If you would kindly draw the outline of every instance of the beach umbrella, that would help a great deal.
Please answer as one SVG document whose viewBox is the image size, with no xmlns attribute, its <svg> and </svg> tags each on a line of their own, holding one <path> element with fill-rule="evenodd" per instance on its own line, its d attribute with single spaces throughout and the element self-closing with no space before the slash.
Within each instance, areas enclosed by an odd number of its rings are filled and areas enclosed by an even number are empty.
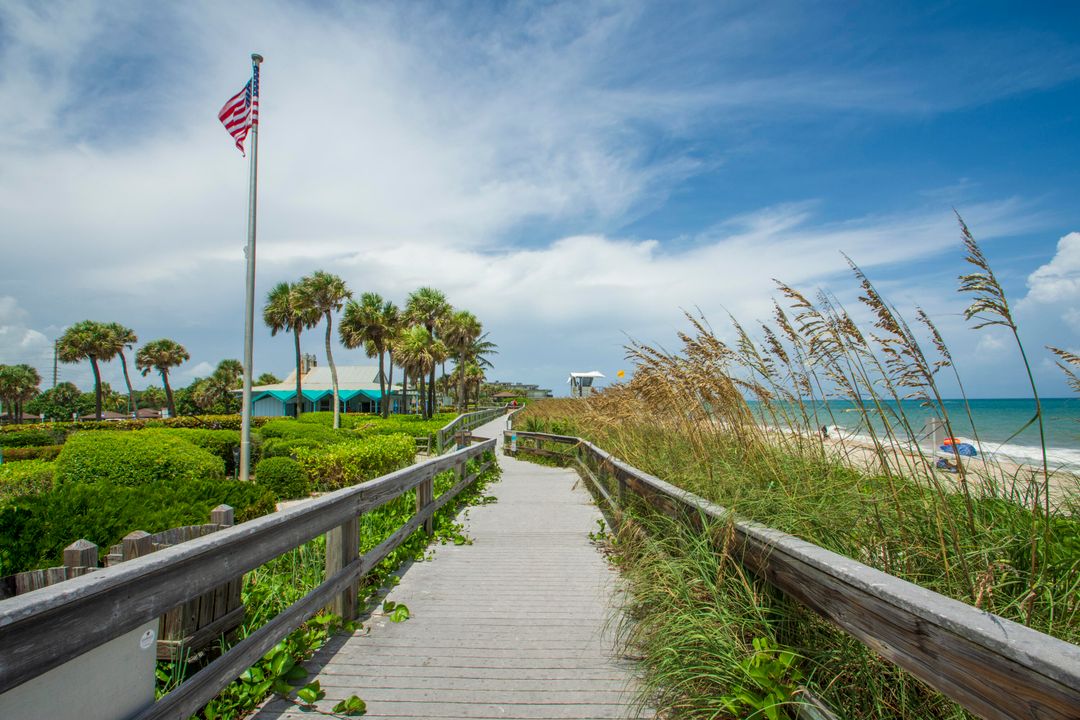
<svg viewBox="0 0 1080 720">
<path fill-rule="evenodd" d="M 958 443 L 954 444 L 943 444 L 939 449 L 946 452 L 955 452 L 962 456 L 973 457 L 977 455 L 975 447 L 967 443 Z"/>
<path fill-rule="evenodd" d="M 952 437 L 948 437 L 943 440 L 942 444 L 947 446 L 960 443 L 962 441 Z"/>
</svg>

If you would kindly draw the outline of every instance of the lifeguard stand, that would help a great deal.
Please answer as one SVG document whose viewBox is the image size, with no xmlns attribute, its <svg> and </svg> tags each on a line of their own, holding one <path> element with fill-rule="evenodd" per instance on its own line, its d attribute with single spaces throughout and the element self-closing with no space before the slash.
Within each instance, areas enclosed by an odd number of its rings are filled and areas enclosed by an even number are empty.
<svg viewBox="0 0 1080 720">
<path fill-rule="evenodd" d="M 571 372 L 567 382 L 570 384 L 570 396 L 578 398 L 586 397 L 596 390 L 593 386 L 593 380 L 606 377 L 598 371 L 591 371 L 589 372 Z"/>
</svg>

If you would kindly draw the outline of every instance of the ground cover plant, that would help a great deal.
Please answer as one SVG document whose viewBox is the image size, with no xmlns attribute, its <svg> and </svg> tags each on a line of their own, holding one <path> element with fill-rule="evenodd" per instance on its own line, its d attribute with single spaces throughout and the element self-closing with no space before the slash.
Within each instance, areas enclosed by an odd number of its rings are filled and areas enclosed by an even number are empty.
<svg viewBox="0 0 1080 720">
<path fill-rule="evenodd" d="M 271 692 L 295 698 L 299 705 L 312 702 L 319 689 L 303 684 L 308 674 L 299 663 L 308 658 L 337 631 L 353 632 L 357 625 L 323 613 L 306 622 L 202 709 L 198 716 L 210 720 L 222 720 L 240 717 L 251 710 Z M 237 640 L 247 636 L 320 584 L 325 576 L 325 537 L 319 537 L 246 574 L 243 595 L 246 611 L 245 623 L 237 635 Z M 362 580 L 359 597 L 361 608 L 372 609 L 378 605 L 380 589 L 396 580 L 393 574 L 404 562 L 423 560 L 433 552 L 431 544 L 470 543 L 456 517 L 461 508 L 491 501 L 486 494 L 486 487 L 498 478 L 498 466 L 494 465 L 434 516 L 434 536 L 430 539 L 421 528 L 408 538 Z M 360 553 L 371 551 L 415 514 L 415 491 L 410 492 L 360 517 Z M 157 673 L 159 698 L 206 662 L 207 658 L 197 658 L 190 662 L 158 662 Z M 458 480 L 452 470 L 435 476 L 435 498 L 449 489 Z M 409 612 L 404 606 L 387 610 L 400 621 L 406 620 Z M 481 462 L 476 460 L 469 462 L 470 472 L 478 471 Z M 350 707 L 359 712 L 363 701 L 357 697 Z"/>
<path fill-rule="evenodd" d="M 733 319 L 734 342 L 725 342 L 701 317 L 691 316 L 679 353 L 636 343 L 627 348 L 635 367 L 633 379 L 588 399 L 532 402 L 514 421 L 517 428 L 583 436 L 631 464 L 732 510 L 737 515 L 790 533 L 904 579 L 1074 643 L 1080 642 L 1080 527 L 1075 477 L 1050 474 L 1048 466 L 1031 469 L 976 461 L 962 464 L 955 476 L 935 469 L 933 459 L 913 451 L 909 438 L 917 434 L 900 401 L 914 398 L 937 412 L 953 435 L 938 373 L 955 371 L 947 345 L 930 319 L 920 311 L 918 333 L 878 294 L 869 278 L 853 267 L 873 328 L 861 328 L 833 296 L 810 299 L 792 287 L 779 286 L 788 306 L 774 305 L 774 324 L 761 327 L 757 338 Z M 808 684 L 845 717 L 969 717 L 962 709 L 882 660 L 854 640 L 750 578 L 723 558 L 722 528 L 708 538 L 639 518 L 622 556 L 629 573 L 632 615 L 640 625 L 626 636 L 645 658 L 647 701 L 676 717 L 770 717 L 769 684 L 747 681 L 755 673 L 787 685 Z M 965 226 L 961 228 L 974 272 L 961 278 L 961 290 L 974 296 L 968 317 L 1008 327 L 1020 339 L 1003 293 Z M 817 429 L 832 422 L 830 404 L 839 399 L 857 408 L 871 440 L 864 448 L 822 437 Z M 1039 401 L 1033 398 L 1033 424 L 1041 422 Z M 1079 364 L 1059 353 L 1067 369 Z"/>
</svg>

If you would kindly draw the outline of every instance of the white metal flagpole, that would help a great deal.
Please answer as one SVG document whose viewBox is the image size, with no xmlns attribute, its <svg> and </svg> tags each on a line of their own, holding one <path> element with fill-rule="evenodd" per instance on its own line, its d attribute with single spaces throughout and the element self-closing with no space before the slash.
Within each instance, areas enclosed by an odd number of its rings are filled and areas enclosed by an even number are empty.
<svg viewBox="0 0 1080 720">
<path fill-rule="evenodd" d="M 248 243 L 245 249 L 247 263 L 246 284 L 242 417 L 239 480 L 248 482 L 250 471 L 252 399 L 253 341 L 255 292 L 256 224 L 258 149 L 258 122 L 252 122 L 250 129 L 250 164 L 248 230 Z M 252 54 L 253 70 L 253 84 L 263 58 L 260 54 Z M 252 86 L 253 95 L 259 92 L 259 88 Z"/>
</svg>

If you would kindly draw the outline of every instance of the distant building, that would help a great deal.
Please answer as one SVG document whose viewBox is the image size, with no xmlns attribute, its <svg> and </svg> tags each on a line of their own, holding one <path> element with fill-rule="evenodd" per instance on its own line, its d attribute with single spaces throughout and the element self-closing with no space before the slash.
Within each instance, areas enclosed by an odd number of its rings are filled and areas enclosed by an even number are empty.
<svg viewBox="0 0 1080 720">
<path fill-rule="evenodd" d="M 591 371 L 589 372 L 571 372 L 567 382 L 570 384 L 570 396 L 579 398 L 587 396 L 598 389 L 592 384 L 598 379 L 606 377 L 598 371 Z"/>
<path fill-rule="evenodd" d="M 494 397 L 496 399 L 514 397 L 523 397 L 532 399 L 547 398 L 553 397 L 553 392 L 549 389 L 540 388 L 537 384 L 528 384 L 513 382 L 494 381 L 489 384 L 496 386 L 506 388 Z"/>
</svg>

